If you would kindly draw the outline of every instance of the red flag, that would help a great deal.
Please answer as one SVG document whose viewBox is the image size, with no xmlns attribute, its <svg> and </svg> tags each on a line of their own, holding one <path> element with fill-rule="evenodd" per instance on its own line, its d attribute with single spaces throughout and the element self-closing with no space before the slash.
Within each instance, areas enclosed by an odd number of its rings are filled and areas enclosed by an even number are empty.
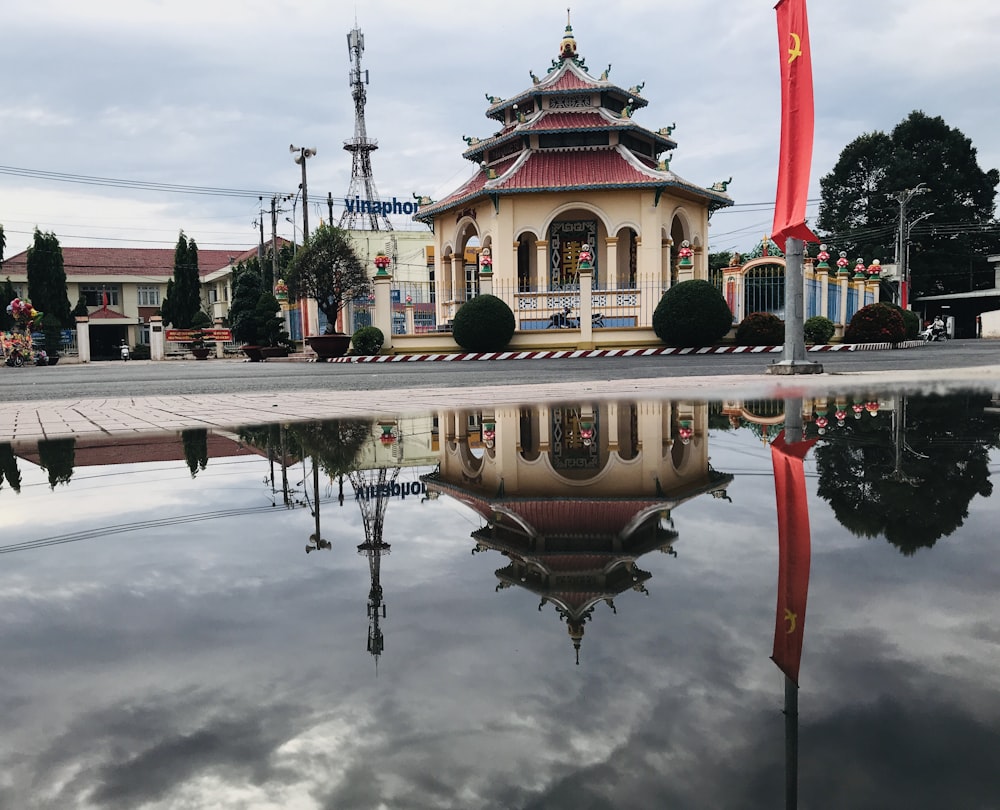
<svg viewBox="0 0 1000 810">
<path fill-rule="evenodd" d="M 108 294 L 106 289 L 102 289 L 102 306 L 105 311 L 108 307 Z"/>
<path fill-rule="evenodd" d="M 788 678 L 797 684 L 803 642 L 811 551 L 810 529 L 807 505 L 803 459 L 816 440 L 786 444 L 783 431 L 771 445 L 777 505 L 779 556 L 776 620 L 772 659 Z"/>
<path fill-rule="evenodd" d="M 781 127 L 778 178 L 772 240 L 784 251 L 787 238 L 792 237 L 807 241 L 819 241 L 805 224 L 805 213 L 810 174 L 814 134 L 814 105 L 810 47 L 805 0 L 780 0 L 775 7 L 777 14 L 781 84 Z"/>
</svg>

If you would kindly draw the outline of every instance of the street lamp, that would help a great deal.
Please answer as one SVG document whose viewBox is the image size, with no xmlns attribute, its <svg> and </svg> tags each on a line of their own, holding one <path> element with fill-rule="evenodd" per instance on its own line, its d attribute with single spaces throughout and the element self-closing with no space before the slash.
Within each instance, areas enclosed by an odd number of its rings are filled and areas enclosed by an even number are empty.
<svg viewBox="0 0 1000 810">
<path fill-rule="evenodd" d="M 295 154 L 294 163 L 301 165 L 302 175 L 301 187 L 303 207 L 303 242 L 308 238 L 308 223 L 306 165 L 307 159 L 316 155 L 317 151 L 315 148 L 297 147 L 293 143 L 289 148 L 291 153 Z"/>
<path fill-rule="evenodd" d="M 907 258 L 907 247 L 909 231 L 906 226 L 906 218 L 907 206 L 914 196 L 931 191 L 922 181 L 916 187 L 888 195 L 890 199 L 897 201 L 900 207 L 898 232 L 897 237 L 897 265 L 899 269 L 900 281 L 900 306 L 904 309 L 909 309 L 909 271 Z"/>
</svg>

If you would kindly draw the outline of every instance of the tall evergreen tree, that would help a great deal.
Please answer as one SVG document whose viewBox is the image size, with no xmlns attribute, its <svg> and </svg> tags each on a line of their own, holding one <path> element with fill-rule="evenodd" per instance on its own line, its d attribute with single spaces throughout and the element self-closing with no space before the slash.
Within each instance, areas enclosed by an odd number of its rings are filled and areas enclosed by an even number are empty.
<svg viewBox="0 0 1000 810">
<path fill-rule="evenodd" d="M 8 276 L 0 289 L 0 331 L 11 331 L 15 323 L 13 316 L 6 311 L 6 306 L 16 297 L 16 293 L 12 283 Z"/>
<path fill-rule="evenodd" d="M 54 233 L 44 233 L 35 228 L 33 244 L 27 250 L 27 262 L 28 297 L 36 310 L 55 317 L 64 328 L 73 324 L 72 309 L 67 292 L 67 283 L 61 247 Z"/>
<path fill-rule="evenodd" d="M 911 224 L 909 264 L 913 295 L 965 291 L 992 284 L 993 275 L 985 260 L 987 255 L 1000 249 L 995 212 L 995 197 L 1000 171 L 980 169 L 974 145 L 960 130 L 948 126 L 943 119 L 915 110 L 888 134 L 881 132 L 865 133 L 846 146 L 833 170 L 821 179 L 821 203 L 817 225 L 822 238 L 836 250 L 846 250 L 851 260 L 859 256 L 868 261 L 878 257 L 886 264 L 895 258 L 899 219 L 898 194 L 925 184 L 926 192 L 912 197 L 907 207 L 907 223 Z M 915 223 L 923 214 L 932 215 Z"/>
<path fill-rule="evenodd" d="M 164 322 L 178 328 L 190 328 L 193 324 L 196 315 L 201 309 L 201 297 L 197 247 L 194 239 L 188 240 L 181 230 L 175 250 L 173 278 L 168 281 L 166 295 L 161 306 L 161 312 Z"/>
</svg>

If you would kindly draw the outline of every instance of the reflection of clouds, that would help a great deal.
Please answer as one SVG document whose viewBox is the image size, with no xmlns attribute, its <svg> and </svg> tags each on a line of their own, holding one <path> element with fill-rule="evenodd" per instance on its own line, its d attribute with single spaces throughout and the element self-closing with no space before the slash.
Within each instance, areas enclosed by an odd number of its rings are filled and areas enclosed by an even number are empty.
<svg viewBox="0 0 1000 810">
<path fill-rule="evenodd" d="M 376 679 L 365 645 L 368 575 L 356 503 L 322 511 L 335 547 L 321 556 L 301 553 L 313 523 L 306 510 L 283 510 L 0 557 L 0 807 L 293 807 L 524 808 L 641 807 L 776 807 L 782 795 L 782 678 L 770 660 L 777 562 L 773 483 L 767 475 L 739 477 L 741 504 L 698 498 L 676 509 L 679 557 L 646 554 L 650 597 L 629 593 L 617 600 L 618 615 L 600 609 L 588 627 L 579 669 L 562 623 L 527 593 L 493 591 L 500 554 L 469 554 L 477 525 L 465 508 L 411 498 L 388 503 L 385 536 L 394 551 L 382 560 L 386 643 Z M 995 533 L 973 513 L 961 533 L 925 553 L 906 559 L 882 541 L 846 538 L 809 481 L 814 553 L 802 677 L 800 794 L 809 807 L 892 807 L 897 794 L 911 807 L 989 806 L 1000 714 L 994 676 L 997 641 L 987 616 L 995 615 Z M 228 475 L 225 492 L 202 483 L 191 511 L 259 503 L 261 470 L 247 468 L 243 478 Z M 24 513 L 73 513 L 59 504 L 69 487 L 22 496 Z M 96 497 L 105 522 L 115 521 L 131 484 Z M 770 469 L 766 447 L 752 466 Z M 937 801 L 948 787 L 955 801 Z"/>
</svg>

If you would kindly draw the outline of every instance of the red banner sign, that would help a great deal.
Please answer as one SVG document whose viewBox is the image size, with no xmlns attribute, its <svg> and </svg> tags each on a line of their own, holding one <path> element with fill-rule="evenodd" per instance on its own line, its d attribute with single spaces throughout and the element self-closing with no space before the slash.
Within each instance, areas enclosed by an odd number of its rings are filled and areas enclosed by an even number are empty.
<svg viewBox="0 0 1000 810">
<path fill-rule="evenodd" d="M 165 329 L 165 340 L 169 342 L 191 342 L 199 338 L 209 341 L 215 341 L 228 342 L 232 341 L 232 330 L 225 328 L 207 328 L 203 329 Z"/>
</svg>

